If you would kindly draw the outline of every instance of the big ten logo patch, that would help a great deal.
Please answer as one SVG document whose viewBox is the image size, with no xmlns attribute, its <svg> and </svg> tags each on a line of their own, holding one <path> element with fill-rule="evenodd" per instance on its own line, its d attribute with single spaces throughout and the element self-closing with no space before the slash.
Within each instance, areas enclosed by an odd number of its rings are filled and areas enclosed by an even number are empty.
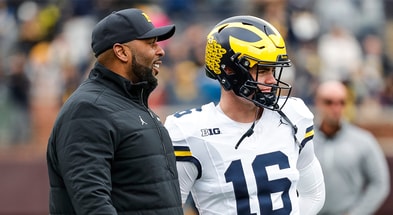
<svg viewBox="0 0 393 215">
<path fill-rule="evenodd" d="M 219 128 L 209 128 L 207 129 L 201 129 L 201 136 L 203 137 L 212 135 L 216 135 L 221 134 L 221 132 Z"/>
</svg>

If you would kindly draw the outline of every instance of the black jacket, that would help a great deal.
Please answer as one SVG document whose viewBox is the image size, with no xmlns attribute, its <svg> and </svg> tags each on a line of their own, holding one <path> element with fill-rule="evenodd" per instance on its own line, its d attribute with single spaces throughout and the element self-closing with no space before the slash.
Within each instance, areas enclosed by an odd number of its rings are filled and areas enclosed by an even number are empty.
<svg viewBox="0 0 393 215">
<path fill-rule="evenodd" d="M 167 131 L 159 120 L 158 116 L 147 107 L 147 99 L 152 89 L 149 90 L 146 84 L 134 84 L 100 65 L 96 64 L 89 76 L 72 95 L 63 106 L 57 118 L 49 140 L 47 151 L 47 161 L 50 184 L 50 214 L 79 214 L 84 215 L 93 214 L 162 215 L 172 215 L 183 214 L 174 151 Z"/>
</svg>

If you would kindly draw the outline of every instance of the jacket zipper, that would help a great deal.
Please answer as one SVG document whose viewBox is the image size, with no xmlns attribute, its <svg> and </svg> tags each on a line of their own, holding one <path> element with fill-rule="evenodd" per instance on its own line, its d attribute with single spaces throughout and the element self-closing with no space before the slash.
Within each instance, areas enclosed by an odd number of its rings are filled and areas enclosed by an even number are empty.
<svg viewBox="0 0 393 215">
<path fill-rule="evenodd" d="M 166 163 L 168 168 L 172 174 L 173 176 L 174 174 L 175 173 L 171 170 L 167 156 L 166 157 L 167 153 L 164 143 L 163 136 L 161 130 L 160 130 L 155 117 L 151 110 L 144 104 L 143 99 L 144 89 L 141 90 L 140 99 L 139 97 L 141 105 L 144 107 L 149 114 L 153 120 L 157 131 L 158 131 L 160 137 L 161 143 L 165 156 Z"/>
</svg>

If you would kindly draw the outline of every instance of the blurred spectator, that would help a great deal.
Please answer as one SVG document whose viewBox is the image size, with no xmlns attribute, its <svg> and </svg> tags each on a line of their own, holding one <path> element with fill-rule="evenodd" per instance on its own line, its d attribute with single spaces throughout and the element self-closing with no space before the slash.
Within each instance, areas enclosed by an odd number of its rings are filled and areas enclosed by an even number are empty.
<svg viewBox="0 0 393 215">
<path fill-rule="evenodd" d="M 211 18 L 218 20 L 224 19 L 234 15 L 242 14 L 245 7 L 245 3 L 244 1 L 234 0 L 210 0 L 205 2 L 209 5 L 206 5 L 203 7 L 208 8 L 207 14 L 210 14 Z"/>
<path fill-rule="evenodd" d="M 174 66 L 173 71 L 173 77 L 168 84 L 167 93 L 168 91 L 167 103 L 171 105 L 182 104 L 199 104 L 201 103 L 196 80 L 198 69 L 197 71 L 197 67 L 194 62 L 188 61 L 183 61 L 185 62 L 178 63 Z"/>
<path fill-rule="evenodd" d="M 31 124 L 30 113 L 30 81 L 26 73 L 25 69 L 25 65 L 26 57 L 24 53 L 16 53 L 11 56 L 9 62 L 9 68 L 7 71 L 7 82 L 9 97 L 11 108 L 11 118 L 9 123 L 10 135 L 11 133 L 10 142 L 15 145 L 18 144 L 24 144 L 28 142 L 30 137 L 30 128 Z"/>
<path fill-rule="evenodd" d="M 218 103 L 220 94 L 220 85 L 213 80 L 206 80 L 204 67 L 198 67 L 198 65 L 191 61 L 184 61 L 176 64 L 173 68 L 173 76 L 168 83 L 166 91 L 167 93 L 167 104 L 172 105 L 202 105 L 206 101 Z"/>
<path fill-rule="evenodd" d="M 390 74 L 390 75 L 386 77 L 385 82 L 385 86 L 383 91 L 382 92 L 380 97 L 381 101 L 380 101 L 382 105 L 388 106 L 392 107 L 393 105 L 393 74 Z"/>
<path fill-rule="evenodd" d="M 78 75 L 82 75 L 87 68 L 93 58 L 93 55 L 90 48 L 92 27 L 95 23 L 95 19 L 91 16 L 84 16 L 80 17 L 74 17 L 70 19 L 64 21 L 57 35 L 52 41 L 54 45 L 53 49 L 53 61 L 61 65 L 66 63 L 73 67 L 77 67 L 76 68 Z"/>
<path fill-rule="evenodd" d="M 293 51 L 290 56 L 292 56 L 293 63 L 296 67 L 295 76 L 293 83 L 293 95 L 299 97 L 303 99 L 305 103 L 311 105 L 313 100 L 315 89 L 319 81 L 320 58 L 318 57 L 317 50 L 317 45 L 315 39 L 310 41 L 299 42 L 297 49 L 293 49 Z"/>
<path fill-rule="evenodd" d="M 366 34 L 364 38 L 361 42 L 362 42 L 363 52 L 363 56 L 362 75 L 363 81 L 368 92 L 368 96 L 373 97 L 377 96 L 381 91 L 383 87 L 384 83 L 383 84 L 384 64 L 383 62 L 384 58 L 383 46 L 381 38 L 377 35 L 370 33 L 371 34 Z"/>
<path fill-rule="evenodd" d="M 197 72 L 197 76 L 195 81 L 196 81 L 198 86 L 200 99 L 202 103 L 201 104 L 208 102 L 213 102 L 216 104 L 218 103 L 221 95 L 220 85 L 215 80 L 211 79 L 207 79 L 205 73 L 205 68 L 200 67 Z"/>
<path fill-rule="evenodd" d="M 8 6 L 6 0 L 0 0 L 0 80 L 2 76 L 2 71 L 6 65 L 4 64 L 8 61 L 9 54 L 15 47 L 18 41 L 18 28 L 15 17 L 11 10 Z"/>
<path fill-rule="evenodd" d="M 315 15 L 309 11 L 305 10 L 298 10 L 300 11 L 295 11 L 290 15 L 290 19 L 289 26 L 290 30 L 293 35 L 294 39 L 299 42 L 307 42 L 315 40 L 319 35 L 320 28 Z"/>
<path fill-rule="evenodd" d="M 314 3 L 314 12 L 318 17 L 319 22 L 321 26 L 322 34 L 330 31 L 331 26 L 339 23 L 346 29 L 351 33 L 355 35 L 356 38 L 360 38 L 362 34 L 370 30 L 375 30 L 382 35 L 383 33 L 383 27 L 385 22 L 384 5 L 384 0 L 316 0 Z"/>
<path fill-rule="evenodd" d="M 251 14 L 269 21 L 273 26 L 275 26 L 282 36 L 283 38 L 287 38 L 288 27 L 287 18 L 287 0 L 250 0 L 250 2 L 252 6 L 251 10 Z"/>
<path fill-rule="evenodd" d="M 331 27 L 331 29 L 325 34 L 321 35 L 318 42 L 318 54 L 320 58 L 320 68 L 319 77 L 321 81 L 330 80 L 346 81 L 351 80 L 353 75 L 358 72 L 360 68 L 362 60 L 362 51 L 361 46 L 358 41 L 349 30 L 340 24 L 342 23 L 337 23 Z"/>
<path fill-rule="evenodd" d="M 197 15 L 196 11 L 197 1 L 195 0 L 164 0 L 160 3 L 165 11 L 165 13 L 169 15 L 171 19 L 180 21 L 185 23 L 189 23 L 193 21 L 194 21 L 196 15 Z"/>
<path fill-rule="evenodd" d="M 353 90 L 355 93 L 356 104 L 361 105 L 366 105 L 367 102 L 379 103 L 380 95 L 384 88 L 384 70 L 389 68 L 385 68 L 385 56 L 382 44 L 381 37 L 374 33 L 370 32 L 361 39 L 362 53 L 362 60 L 361 65 L 358 72 L 353 75 Z"/>
<path fill-rule="evenodd" d="M 220 97 L 221 91 L 220 85 L 216 81 L 212 79 L 207 79 L 205 73 L 206 73 L 205 68 L 205 52 L 206 36 L 210 27 L 208 22 L 203 24 L 195 24 L 191 25 L 187 28 L 183 34 L 185 38 L 192 39 L 192 43 L 190 44 L 189 55 L 189 59 L 194 62 L 197 67 L 197 75 L 195 79 L 199 93 L 200 101 L 200 105 L 210 102 L 218 103 Z"/>
<path fill-rule="evenodd" d="M 317 89 L 315 101 L 316 113 L 316 126 L 314 138 L 315 151 L 320 163 L 325 176 L 326 194 L 326 199 L 325 204 L 319 214 L 324 215 L 367 215 L 374 214 L 384 202 L 388 195 L 390 188 L 389 171 L 387 162 L 383 152 L 374 136 L 370 133 L 347 122 L 344 116 L 344 112 L 347 100 L 347 87 L 338 81 L 329 81 L 321 84 Z"/>
<path fill-rule="evenodd" d="M 93 7 L 94 9 L 94 0 L 71 0 L 70 2 L 72 9 L 72 15 L 75 16 L 83 16 L 91 14 L 92 10 Z M 109 0 L 105 0 L 107 1 Z"/>
<path fill-rule="evenodd" d="M 40 4 L 34 1 L 25 1 L 18 7 L 16 16 L 19 23 L 19 44 L 25 52 L 29 52 L 31 48 L 38 43 L 44 41 L 48 41 L 52 40 L 56 33 L 56 27 L 60 18 L 60 11 L 58 7 L 53 4 Z"/>
</svg>

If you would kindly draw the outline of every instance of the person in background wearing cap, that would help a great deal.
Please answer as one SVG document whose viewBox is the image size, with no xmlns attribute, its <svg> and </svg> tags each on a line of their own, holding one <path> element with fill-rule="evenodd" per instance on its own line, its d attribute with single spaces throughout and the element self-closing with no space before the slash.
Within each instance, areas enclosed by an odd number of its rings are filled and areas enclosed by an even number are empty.
<svg viewBox="0 0 393 215">
<path fill-rule="evenodd" d="M 150 110 L 147 102 L 149 95 L 157 85 L 156 76 L 162 63 L 161 59 L 166 52 L 156 43 L 169 38 L 175 33 L 175 26 L 171 25 L 155 28 L 146 14 L 138 9 L 126 9 L 112 13 L 100 21 L 94 28 L 92 34 L 92 48 L 97 60 L 88 77 L 69 98 L 60 110 L 48 142 L 47 159 L 50 187 L 49 209 L 51 214 L 99 214 L 178 215 L 183 214 L 174 152 L 170 137 L 157 115 Z"/>
<path fill-rule="evenodd" d="M 337 81 L 327 81 L 318 86 L 316 93 L 315 100 L 317 128 L 314 135 L 315 152 L 320 161 L 325 178 L 326 194 L 326 198 L 325 203 L 319 214 L 324 215 L 370 215 L 376 213 L 387 197 L 390 189 L 389 174 L 387 162 L 383 152 L 374 136 L 370 133 L 348 122 L 345 118 L 344 111 L 347 99 L 347 89 L 345 85 Z"/>
</svg>

